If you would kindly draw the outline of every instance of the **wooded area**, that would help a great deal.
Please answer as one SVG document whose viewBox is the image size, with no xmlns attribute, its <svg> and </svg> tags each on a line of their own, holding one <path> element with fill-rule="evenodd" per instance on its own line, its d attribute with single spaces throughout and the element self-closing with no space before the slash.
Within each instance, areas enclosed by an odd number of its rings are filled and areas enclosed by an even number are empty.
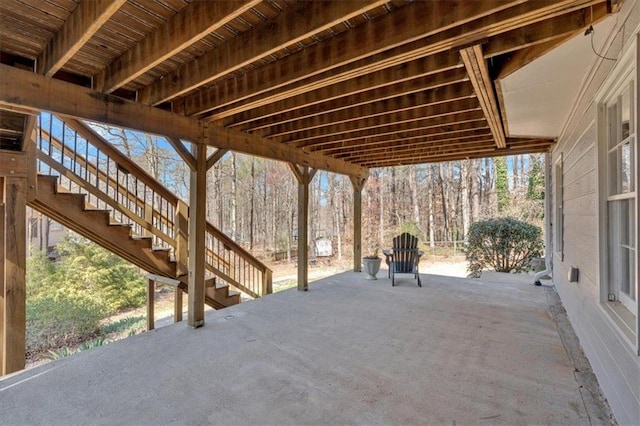
<svg viewBox="0 0 640 426">
<path fill-rule="evenodd" d="M 363 191 L 363 255 L 388 246 L 392 236 L 402 231 L 408 231 L 417 235 L 425 246 L 435 250 L 438 244 L 462 242 L 472 222 L 496 216 L 511 216 L 543 226 L 544 154 L 531 154 L 428 164 L 372 169 Z M 292 172 L 285 163 L 229 152 L 209 170 L 207 178 L 207 219 L 253 253 L 266 259 L 280 258 L 290 258 L 295 255 L 297 231 L 297 183 Z M 336 258 L 350 257 L 353 229 L 353 187 L 348 177 L 319 170 L 311 184 L 310 223 L 310 241 L 323 237 L 331 239 Z M 188 201 L 188 168 L 163 138 L 115 128 L 95 125 L 100 133 L 181 198 Z"/>
</svg>

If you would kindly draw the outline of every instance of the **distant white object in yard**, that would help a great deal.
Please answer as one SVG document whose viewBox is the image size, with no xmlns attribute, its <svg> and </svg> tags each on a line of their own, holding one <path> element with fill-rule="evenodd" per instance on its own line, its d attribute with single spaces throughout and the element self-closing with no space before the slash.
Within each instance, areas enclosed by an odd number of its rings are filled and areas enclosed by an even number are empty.
<svg viewBox="0 0 640 426">
<path fill-rule="evenodd" d="M 322 237 L 318 237 L 314 242 L 315 252 L 315 256 L 320 257 L 328 257 L 333 256 L 332 241 L 328 238 Z"/>
</svg>

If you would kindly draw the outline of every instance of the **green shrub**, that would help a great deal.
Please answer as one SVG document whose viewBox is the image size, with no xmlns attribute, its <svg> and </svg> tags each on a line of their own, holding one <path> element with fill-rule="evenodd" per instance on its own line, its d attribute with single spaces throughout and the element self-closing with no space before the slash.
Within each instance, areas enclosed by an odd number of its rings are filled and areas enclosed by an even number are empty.
<svg viewBox="0 0 640 426">
<path fill-rule="evenodd" d="M 62 261 L 58 269 L 58 281 L 79 290 L 89 291 L 102 301 L 107 309 L 107 313 L 111 314 L 124 309 L 142 306 L 146 299 L 146 291 L 145 280 L 135 267 L 108 251 L 86 240 L 68 238 L 57 246 L 62 256 Z"/>
<path fill-rule="evenodd" d="M 43 252 L 33 251 L 27 262 L 27 351 L 30 356 L 64 347 L 78 344 L 101 334 L 100 323 L 102 319 L 123 309 L 141 306 L 145 303 L 146 295 L 145 281 L 136 268 L 113 254 L 83 239 L 68 237 L 57 246 L 62 260 L 55 262 L 50 261 Z"/>
<path fill-rule="evenodd" d="M 60 293 L 56 295 L 34 298 L 27 301 L 26 311 L 27 321 L 27 328 L 26 341 L 28 354 L 32 355 L 54 349 L 73 345 L 96 336 L 100 328 L 100 322 L 104 316 L 104 309 L 100 304 L 90 298 L 77 294 L 68 294 Z"/>
<path fill-rule="evenodd" d="M 521 272 L 528 269 L 531 259 L 542 255 L 543 246 L 541 228 L 512 218 L 497 218 L 473 223 L 469 229 L 467 245 L 465 251 L 470 276 L 479 277 L 483 269 L 490 268 L 498 272 Z"/>
</svg>

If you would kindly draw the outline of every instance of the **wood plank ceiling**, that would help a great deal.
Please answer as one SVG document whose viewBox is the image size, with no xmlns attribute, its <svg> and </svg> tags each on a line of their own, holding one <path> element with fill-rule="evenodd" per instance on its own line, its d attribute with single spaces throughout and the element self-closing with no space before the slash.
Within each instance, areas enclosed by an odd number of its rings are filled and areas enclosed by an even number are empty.
<svg viewBox="0 0 640 426">
<path fill-rule="evenodd" d="M 120 97 L 205 121 L 210 125 L 252 134 L 251 143 L 274 142 L 284 147 L 276 153 L 238 146 L 238 150 L 286 160 L 282 155 L 297 149 L 318 157 L 329 157 L 365 168 L 546 151 L 553 140 L 511 137 L 494 81 L 514 71 L 617 9 L 617 2 L 594 0 L 435 1 L 377 0 L 313 1 L 275 0 L 193 1 L 181 0 L 0 0 L 0 50 L 2 63 Z M 3 110 L 0 116 L 0 149 L 19 145 L 23 116 Z"/>
</svg>

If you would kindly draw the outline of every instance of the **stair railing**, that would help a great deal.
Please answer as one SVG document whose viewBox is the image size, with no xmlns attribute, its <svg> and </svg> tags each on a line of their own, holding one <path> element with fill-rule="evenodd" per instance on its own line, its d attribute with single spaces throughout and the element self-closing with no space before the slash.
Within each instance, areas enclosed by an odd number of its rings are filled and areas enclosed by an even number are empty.
<svg viewBox="0 0 640 426">
<path fill-rule="evenodd" d="M 133 234 L 153 238 L 153 247 L 171 250 L 177 262 L 176 276 L 187 274 L 187 228 L 188 206 L 130 159 L 106 141 L 85 123 L 72 119 L 62 120 L 52 115 L 41 114 L 37 140 L 39 173 L 56 174 L 60 176 L 60 183 L 69 190 L 86 194 L 88 203 L 99 209 L 109 210 L 114 221 L 130 225 Z M 269 268 L 211 224 L 207 223 L 205 260 L 207 269 L 217 275 L 220 279 L 252 297 L 259 297 L 272 292 L 272 273 Z"/>
</svg>

